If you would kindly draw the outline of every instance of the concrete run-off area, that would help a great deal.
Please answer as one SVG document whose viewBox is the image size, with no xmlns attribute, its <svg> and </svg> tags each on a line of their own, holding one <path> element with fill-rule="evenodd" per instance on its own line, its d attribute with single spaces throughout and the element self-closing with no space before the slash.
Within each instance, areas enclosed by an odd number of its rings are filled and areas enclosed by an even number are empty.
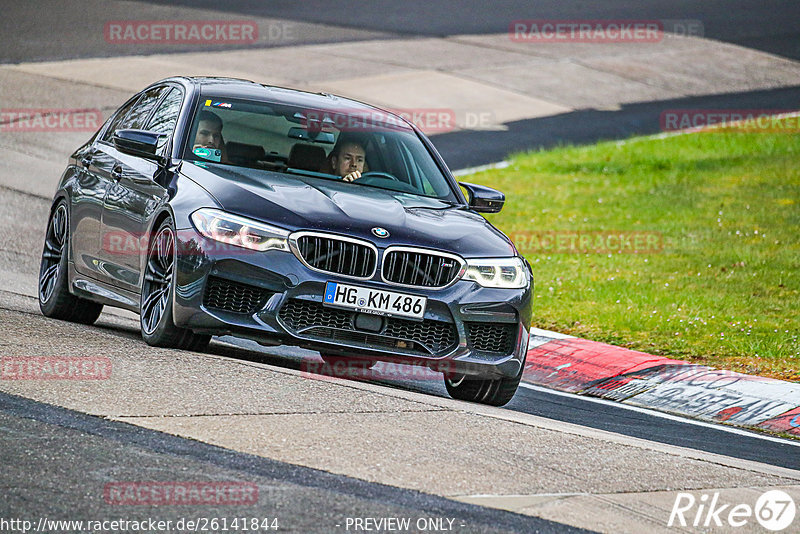
<svg viewBox="0 0 800 534">
<path fill-rule="evenodd" d="M 669 516 L 669 502 L 680 492 L 699 492 L 716 487 L 730 495 L 748 495 L 746 488 L 784 487 L 795 499 L 800 498 L 800 471 L 702 453 L 488 407 L 483 407 L 367 383 L 312 376 L 300 371 L 248 360 L 225 345 L 213 344 L 208 354 L 153 349 L 140 342 L 135 323 L 123 315 L 105 314 L 94 328 L 49 320 L 39 316 L 34 299 L 27 295 L 1 292 L 0 319 L 5 326 L 0 338 L 5 358 L 30 356 L 101 357 L 110 359 L 112 371 L 106 380 L 0 380 L 3 392 L 264 457 L 354 477 L 532 515 L 595 529 L 631 532 L 664 528 Z"/>
<path fill-rule="evenodd" d="M 357 41 L 270 48 L 194 52 L 164 45 L 151 55 L 14 63 L 0 66 L 0 82 L 4 96 L 2 110 L 36 109 L 67 110 L 80 114 L 99 110 L 105 118 L 132 94 L 157 80 L 176 75 L 205 75 L 239 77 L 269 84 L 332 93 L 365 101 L 398 112 L 433 136 L 463 132 L 502 132 L 523 121 L 593 110 L 610 111 L 637 104 L 664 101 L 664 112 L 686 98 L 770 90 L 796 86 L 800 77 L 800 62 L 712 40 L 666 34 L 661 41 L 653 43 L 532 43 L 512 41 L 508 34 L 456 35 L 440 38 L 373 38 L 360 34 Z M 0 167 L 6 186 L 49 197 L 69 153 L 87 139 L 91 131 L 21 131 L 0 116 Z M 651 123 L 637 125 L 638 131 L 658 131 L 658 112 Z M 22 166 L 37 178 L 29 179 L 15 171 Z"/>
<path fill-rule="evenodd" d="M 0 379 L 0 391 L 88 414 L 284 462 L 608 532 L 666 532 L 673 505 L 682 493 L 696 497 L 716 492 L 728 503 L 752 503 L 767 489 L 780 488 L 800 503 L 800 471 L 662 444 L 503 409 L 479 406 L 373 383 L 317 376 L 252 352 L 215 341 L 206 354 L 149 348 L 141 341 L 138 321 L 129 314 L 108 309 L 93 328 L 42 318 L 35 300 L 39 259 L 50 200 L 69 154 L 92 135 L 90 131 L 6 131 L 0 130 L 0 248 L 0 346 L 3 358 L 88 358 L 108 364 L 90 378 L 56 380 Z M 669 38 L 652 46 L 514 43 L 504 34 L 317 44 L 286 48 L 210 52 L 166 51 L 153 55 L 0 65 L 4 108 L 99 110 L 104 118 L 145 85 L 167 76 L 199 74 L 243 77 L 266 83 L 339 93 L 402 111 L 449 111 L 420 116 L 453 118 L 455 129 L 504 130 L 509 122 L 561 114 L 585 108 L 610 109 L 630 103 L 725 92 L 778 88 L 798 83 L 799 63 L 727 44 L 696 38 Z M 735 532 L 757 532 L 761 527 L 752 521 Z M 435 123 L 420 125 L 429 132 L 443 125 Z"/>
</svg>

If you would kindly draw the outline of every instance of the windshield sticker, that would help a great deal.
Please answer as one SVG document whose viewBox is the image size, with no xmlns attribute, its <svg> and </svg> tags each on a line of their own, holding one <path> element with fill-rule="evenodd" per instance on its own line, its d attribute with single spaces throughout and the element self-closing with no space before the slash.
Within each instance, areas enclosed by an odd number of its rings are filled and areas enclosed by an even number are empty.
<svg viewBox="0 0 800 534">
<path fill-rule="evenodd" d="M 202 147 L 195 147 L 192 152 L 197 156 L 215 162 L 221 162 L 221 150 L 217 149 Z"/>
<path fill-rule="evenodd" d="M 209 99 L 205 101 L 205 107 L 213 107 L 228 108 L 232 108 L 232 105 L 230 103 L 218 101 L 213 101 Z"/>
</svg>

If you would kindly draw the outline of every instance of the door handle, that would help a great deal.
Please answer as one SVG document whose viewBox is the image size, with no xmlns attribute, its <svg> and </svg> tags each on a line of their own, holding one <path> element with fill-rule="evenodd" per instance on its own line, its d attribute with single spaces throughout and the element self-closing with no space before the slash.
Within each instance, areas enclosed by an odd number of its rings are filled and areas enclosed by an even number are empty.
<svg viewBox="0 0 800 534">
<path fill-rule="evenodd" d="M 121 180 L 122 176 L 122 167 L 120 166 L 115 166 L 112 170 L 110 174 L 111 178 L 117 181 Z"/>
<path fill-rule="evenodd" d="M 86 168 L 87 168 L 91 165 L 93 158 L 93 157 L 90 153 L 89 155 L 85 155 L 81 160 L 82 165 Z"/>
</svg>

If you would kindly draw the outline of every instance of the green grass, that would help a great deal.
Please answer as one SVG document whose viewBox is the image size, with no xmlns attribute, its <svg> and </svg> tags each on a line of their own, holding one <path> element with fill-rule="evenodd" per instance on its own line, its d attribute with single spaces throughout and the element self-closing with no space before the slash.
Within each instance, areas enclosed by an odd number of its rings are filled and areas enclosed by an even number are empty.
<svg viewBox="0 0 800 534">
<path fill-rule="evenodd" d="M 800 381 L 800 136 L 796 133 L 746 133 L 724 130 L 654 139 L 646 138 L 514 155 L 508 168 L 481 172 L 464 179 L 503 190 L 508 200 L 501 213 L 488 218 L 512 238 L 533 266 L 535 285 L 533 325 L 647 352 L 748 373 Z M 577 233 L 614 231 L 655 233 L 663 238 L 663 249 L 636 253 L 548 253 L 532 247 L 531 232 Z"/>
</svg>

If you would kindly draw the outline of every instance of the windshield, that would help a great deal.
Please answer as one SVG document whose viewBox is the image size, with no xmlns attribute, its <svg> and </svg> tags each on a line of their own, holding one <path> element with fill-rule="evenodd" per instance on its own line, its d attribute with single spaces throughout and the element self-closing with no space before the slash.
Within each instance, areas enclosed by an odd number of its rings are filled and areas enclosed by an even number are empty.
<svg viewBox="0 0 800 534">
<path fill-rule="evenodd" d="M 413 130 L 393 116 L 379 111 L 314 109 L 271 103 L 204 97 L 194 119 L 184 159 L 251 168 L 328 180 L 342 180 L 357 186 L 372 187 L 452 201 L 457 201 L 446 179 L 421 140 Z"/>
</svg>

